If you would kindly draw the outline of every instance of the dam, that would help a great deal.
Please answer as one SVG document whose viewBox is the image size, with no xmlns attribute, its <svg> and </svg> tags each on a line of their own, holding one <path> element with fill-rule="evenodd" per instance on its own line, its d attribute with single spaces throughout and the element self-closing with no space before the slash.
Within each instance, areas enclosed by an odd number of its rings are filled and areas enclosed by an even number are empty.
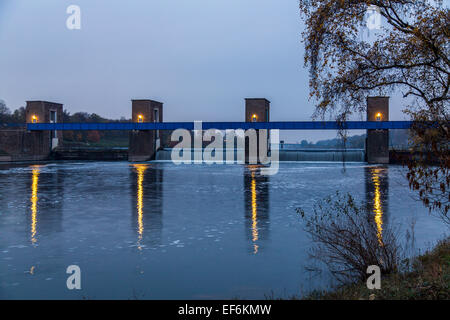
<svg viewBox="0 0 450 320">
<path fill-rule="evenodd" d="M 389 130 L 410 128 L 414 124 L 410 121 L 389 121 L 389 97 L 367 97 L 367 121 L 270 121 L 270 101 L 264 98 L 245 98 L 245 122 L 163 122 L 163 103 L 152 100 L 132 100 L 132 122 L 76 123 L 63 123 L 63 104 L 44 101 L 27 101 L 26 114 L 26 123 L 22 126 L 0 125 L 0 161 L 7 162 L 30 161 L 67 160 L 127 160 L 131 162 L 138 162 L 156 160 L 169 160 L 175 143 L 171 140 L 171 133 L 180 129 L 198 134 L 216 130 L 223 132 L 230 130 L 245 132 L 244 142 L 236 147 L 245 149 L 245 163 L 264 164 L 263 159 L 269 155 L 274 146 L 274 141 L 269 139 L 272 131 L 283 130 L 368 130 L 364 149 L 304 149 L 283 144 L 278 141 L 279 161 L 297 161 L 366 162 L 372 164 L 386 164 L 390 162 L 389 139 Z M 64 145 L 62 131 L 101 131 L 103 130 L 116 130 L 129 131 L 129 146 L 127 150 L 99 150 L 83 149 L 74 150 Z M 195 138 L 192 157 L 200 156 L 198 148 L 205 148 L 204 144 L 195 145 Z M 249 151 L 255 151 L 256 157 L 249 158 Z M 256 138 L 246 134 L 250 131 L 256 132 Z M 197 123 L 202 123 L 200 129 L 196 128 Z M 222 148 L 219 143 L 215 148 Z"/>
<path fill-rule="evenodd" d="M 314 162 L 365 162 L 365 150 L 363 149 L 309 149 L 302 148 L 284 149 L 280 144 L 279 155 L 279 161 Z M 160 161 L 171 161 L 173 152 L 178 150 L 171 148 L 163 148 L 165 149 L 158 150 L 155 157 L 155 160 Z M 191 157 L 193 161 L 197 155 L 203 153 L 205 149 L 191 149 Z M 233 161 L 237 161 L 237 156 L 238 151 L 244 152 L 244 150 L 239 150 L 235 149 L 234 152 L 235 157 Z M 223 159 L 225 162 L 225 150 L 220 150 L 224 154 Z"/>
</svg>

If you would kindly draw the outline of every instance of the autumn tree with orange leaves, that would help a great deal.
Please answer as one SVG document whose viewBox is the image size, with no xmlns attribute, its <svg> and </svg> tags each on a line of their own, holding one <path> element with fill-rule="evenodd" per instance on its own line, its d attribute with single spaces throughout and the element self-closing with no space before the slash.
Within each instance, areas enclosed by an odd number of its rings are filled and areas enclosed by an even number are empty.
<svg viewBox="0 0 450 320">
<path fill-rule="evenodd" d="M 450 66 L 449 52 L 450 16 L 449 10 L 442 1 L 410 0 L 300 0 L 300 10 L 307 26 L 302 37 L 305 45 L 305 65 L 310 69 L 310 81 L 311 97 L 317 101 L 315 117 L 333 116 L 340 121 L 346 121 L 351 114 L 364 112 L 366 107 L 366 97 L 377 95 L 402 94 L 405 102 L 403 111 L 411 117 L 416 123 L 411 130 L 411 143 L 414 156 L 407 162 L 408 170 L 407 176 L 411 188 L 417 191 L 424 204 L 431 210 L 440 213 L 445 222 L 450 222 L 448 212 L 450 208 L 449 105 L 448 95 Z M 381 17 L 381 29 L 372 31 L 367 28 L 367 14 L 369 8 L 375 8 Z"/>
</svg>

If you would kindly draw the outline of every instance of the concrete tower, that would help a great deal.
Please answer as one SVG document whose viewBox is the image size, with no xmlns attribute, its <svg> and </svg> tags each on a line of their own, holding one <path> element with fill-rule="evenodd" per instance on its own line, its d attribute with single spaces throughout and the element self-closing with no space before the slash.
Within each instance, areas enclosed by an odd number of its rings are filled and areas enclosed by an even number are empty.
<svg viewBox="0 0 450 320">
<path fill-rule="evenodd" d="M 366 154 L 368 163 L 387 164 L 389 163 L 389 130 L 371 129 L 367 131 Z M 389 97 L 367 97 L 367 121 L 389 121 Z"/>
<path fill-rule="evenodd" d="M 270 101 L 264 98 L 246 98 L 245 101 L 245 122 L 270 122 Z M 257 134 L 257 158 L 255 159 L 251 158 L 249 154 L 250 147 L 249 145 L 250 139 L 246 138 L 245 147 L 245 163 L 254 163 L 261 164 L 265 157 L 267 157 L 267 154 L 263 155 L 260 154 L 260 148 L 261 144 L 260 137 L 260 130 L 256 130 Z M 269 150 L 269 134 L 267 129 L 267 134 L 267 150 Z"/>
<path fill-rule="evenodd" d="M 156 152 L 160 146 L 160 135 L 159 131 L 151 130 L 137 130 L 130 132 L 129 149 L 129 161 L 133 162 L 146 161 L 154 159 Z M 152 100 L 132 100 L 132 122 L 138 123 L 155 122 L 163 122 L 163 103 Z"/>
</svg>

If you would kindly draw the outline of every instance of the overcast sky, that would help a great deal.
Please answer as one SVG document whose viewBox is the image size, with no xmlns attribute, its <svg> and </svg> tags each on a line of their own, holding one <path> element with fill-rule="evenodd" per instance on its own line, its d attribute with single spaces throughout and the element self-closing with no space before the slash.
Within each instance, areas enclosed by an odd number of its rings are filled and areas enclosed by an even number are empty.
<svg viewBox="0 0 450 320">
<path fill-rule="evenodd" d="M 299 15 L 298 0 L 70 0 L 0 0 L 0 96 L 12 110 L 24 105 L 26 100 L 46 100 L 63 103 L 70 112 L 84 111 L 112 118 L 131 117 L 131 99 L 148 98 L 164 102 L 164 121 L 244 121 L 244 97 L 265 97 L 271 101 L 271 119 L 275 121 L 292 120 L 310 120 L 315 105 L 309 100 L 308 72 L 303 66 L 303 50 L 301 39 L 303 24 Z M 66 29 L 66 9 L 71 3 L 81 7 L 81 30 Z M 297 141 L 306 138 L 310 140 L 335 136 L 333 132 L 323 133 L 297 132 L 282 135 L 289 141 Z M 391 100 L 391 119 L 402 120 L 401 107 Z"/>
</svg>

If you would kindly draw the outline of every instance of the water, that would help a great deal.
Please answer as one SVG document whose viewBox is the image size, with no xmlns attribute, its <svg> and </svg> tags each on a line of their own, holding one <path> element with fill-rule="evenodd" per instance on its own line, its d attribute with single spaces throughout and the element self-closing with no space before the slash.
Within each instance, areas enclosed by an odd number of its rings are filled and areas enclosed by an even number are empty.
<svg viewBox="0 0 450 320">
<path fill-rule="evenodd" d="M 340 163 L 282 163 L 278 175 L 268 177 L 260 176 L 256 168 L 233 165 L 181 165 L 157 162 L 135 165 L 124 162 L 88 162 L 78 163 L 63 162 L 38 165 L 0 165 L 0 299 L 202 299 L 263 298 L 267 295 L 284 297 L 324 286 L 330 279 L 324 274 L 316 278 L 304 270 L 310 263 L 307 252 L 311 244 L 302 228 L 302 221 L 295 209 L 300 206 L 308 211 L 316 201 L 337 191 L 353 193 L 357 198 L 374 204 L 374 216 L 383 227 L 394 222 L 406 226 L 415 218 L 417 248 L 427 248 L 447 231 L 441 221 L 430 216 L 409 190 L 401 167 L 375 167 L 362 164 L 348 164 L 345 171 Z M 70 265 L 80 265 L 82 276 L 82 290 L 68 290 L 66 286 L 66 268 Z"/>
</svg>

